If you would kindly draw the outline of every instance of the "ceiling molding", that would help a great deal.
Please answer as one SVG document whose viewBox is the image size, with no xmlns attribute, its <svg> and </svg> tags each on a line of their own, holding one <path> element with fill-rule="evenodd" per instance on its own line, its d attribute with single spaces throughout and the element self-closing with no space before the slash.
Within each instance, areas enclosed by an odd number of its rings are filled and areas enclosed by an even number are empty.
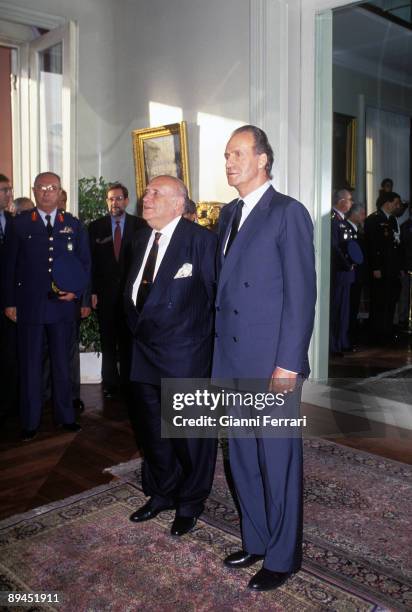
<svg viewBox="0 0 412 612">
<path fill-rule="evenodd" d="M 0 1 L 0 18 L 4 20 L 45 29 L 50 30 L 57 28 L 67 22 L 68 20 L 63 17 L 55 16 L 34 10 L 16 6 L 6 2 Z"/>
</svg>

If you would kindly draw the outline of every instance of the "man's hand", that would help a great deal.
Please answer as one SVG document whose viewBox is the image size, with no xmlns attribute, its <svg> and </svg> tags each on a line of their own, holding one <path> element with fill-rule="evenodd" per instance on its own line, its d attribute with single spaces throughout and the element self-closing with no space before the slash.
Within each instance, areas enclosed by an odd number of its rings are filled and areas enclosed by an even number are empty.
<svg viewBox="0 0 412 612">
<path fill-rule="evenodd" d="M 377 279 L 381 279 L 382 277 L 382 275 L 381 270 L 374 270 L 373 273 L 373 278 Z"/>
<path fill-rule="evenodd" d="M 74 300 L 75 298 L 76 300 L 76 296 L 74 293 L 70 292 L 59 292 L 59 296 L 58 299 L 62 301 L 66 301 L 69 302 Z"/>
<path fill-rule="evenodd" d="M 270 383 L 269 390 L 273 392 L 282 393 L 292 392 L 295 388 L 297 377 L 297 373 L 291 372 L 280 367 L 276 367 L 272 374 Z"/>
<path fill-rule="evenodd" d="M 14 322 L 18 321 L 17 320 L 17 311 L 16 307 L 6 307 L 4 311 L 6 317 L 7 317 Z"/>
<path fill-rule="evenodd" d="M 91 296 L 91 300 L 92 308 L 95 309 L 97 308 L 98 300 L 97 294 L 92 294 Z"/>
<path fill-rule="evenodd" d="M 81 319 L 84 319 L 88 317 L 91 313 L 91 308 L 89 307 L 81 307 L 80 311 L 80 315 Z"/>
</svg>

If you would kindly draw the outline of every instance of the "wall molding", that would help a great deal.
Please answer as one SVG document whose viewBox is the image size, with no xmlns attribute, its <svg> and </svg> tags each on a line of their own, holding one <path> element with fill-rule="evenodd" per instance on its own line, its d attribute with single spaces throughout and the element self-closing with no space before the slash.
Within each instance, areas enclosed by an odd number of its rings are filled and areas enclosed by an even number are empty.
<svg viewBox="0 0 412 612">
<path fill-rule="evenodd" d="M 276 187 L 282 191 L 286 191 L 287 181 L 288 99 L 288 8 L 285 0 L 250 0 L 250 122 L 262 128 L 267 134 L 275 152 L 275 162 L 273 170 L 273 181 Z"/>
</svg>

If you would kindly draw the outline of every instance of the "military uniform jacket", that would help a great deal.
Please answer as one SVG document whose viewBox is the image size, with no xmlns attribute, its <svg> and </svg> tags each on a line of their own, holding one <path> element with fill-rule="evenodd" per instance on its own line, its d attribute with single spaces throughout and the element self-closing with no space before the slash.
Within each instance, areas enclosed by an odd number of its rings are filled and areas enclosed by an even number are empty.
<svg viewBox="0 0 412 612">
<path fill-rule="evenodd" d="M 49 299 L 51 288 L 51 272 L 54 260 L 64 253 L 70 252 L 76 255 L 84 267 L 86 274 L 90 277 L 91 260 L 87 233 L 80 221 L 69 213 L 58 210 L 56 216 L 51 236 L 49 236 L 45 225 L 36 208 L 21 213 L 10 222 L 5 245 L 5 253 L 7 264 L 4 277 L 5 297 L 5 307 L 17 307 L 17 320 L 24 323 L 39 324 L 64 320 L 73 320 L 76 316 L 76 303 Z"/>
<path fill-rule="evenodd" d="M 340 215 L 334 210 L 332 210 L 331 221 L 331 243 L 332 249 L 331 253 L 332 261 L 332 270 L 336 272 L 341 271 L 351 271 L 354 262 L 352 260 L 348 252 L 348 246 L 349 242 L 356 239 L 356 233 L 352 226 L 346 219 L 342 219 Z"/>
<path fill-rule="evenodd" d="M 397 231 L 397 223 L 395 218 L 391 214 L 388 219 L 383 210 L 378 210 L 367 217 L 365 224 L 365 238 L 366 248 L 369 266 L 371 271 L 380 270 L 384 275 L 397 277 L 401 268 L 401 253 L 399 245 L 395 239 L 395 234 Z"/>
</svg>

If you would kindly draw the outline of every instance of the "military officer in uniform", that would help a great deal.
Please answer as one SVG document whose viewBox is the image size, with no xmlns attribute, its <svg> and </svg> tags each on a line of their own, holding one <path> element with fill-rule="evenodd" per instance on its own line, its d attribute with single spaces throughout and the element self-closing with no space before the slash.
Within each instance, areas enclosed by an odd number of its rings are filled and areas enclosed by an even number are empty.
<svg viewBox="0 0 412 612">
<path fill-rule="evenodd" d="M 36 177 L 33 188 L 36 208 L 21 213 L 12 220 L 6 240 L 6 256 L 8 264 L 5 275 L 5 315 L 17 324 L 20 380 L 20 410 L 23 429 L 23 440 L 30 440 L 35 437 L 40 423 L 42 406 L 42 370 L 44 339 L 46 333 L 49 348 L 53 387 L 53 399 L 56 421 L 68 432 L 77 432 L 81 427 L 76 421 L 72 402 L 70 372 L 70 346 L 74 321 L 77 315 L 77 302 L 90 280 L 91 264 L 87 233 L 78 219 L 58 208 L 61 192 L 60 177 L 52 172 L 43 172 Z"/>
<path fill-rule="evenodd" d="M 384 343 L 393 340 L 393 322 L 395 309 L 400 290 L 401 254 L 399 239 L 398 225 L 394 213 L 400 208 L 400 196 L 394 192 L 388 192 L 381 195 L 381 205 L 380 209 L 368 216 L 365 222 L 365 239 L 367 255 L 370 271 L 370 280 L 371 284 L 369 321 L 371 340 Z"/>
<path fill-rule="evenodd" d="M 346 220 L 345 216 L 349 211 L 352 205 L 352 194 L 346 188 L 335 192 L 333 198 L 333 207 L 331 219 L 331 296 L 330 319 L 330 351 L 332 356 L 343 356 L 343 351 L 351 345 L 348 336 L 350 316 L 350 294 L 351 286 L 355 279 L 355 266 L 363 261 L 362 254 L 356 242 L 355 232 L 351 224 Z"/>
</svg>

